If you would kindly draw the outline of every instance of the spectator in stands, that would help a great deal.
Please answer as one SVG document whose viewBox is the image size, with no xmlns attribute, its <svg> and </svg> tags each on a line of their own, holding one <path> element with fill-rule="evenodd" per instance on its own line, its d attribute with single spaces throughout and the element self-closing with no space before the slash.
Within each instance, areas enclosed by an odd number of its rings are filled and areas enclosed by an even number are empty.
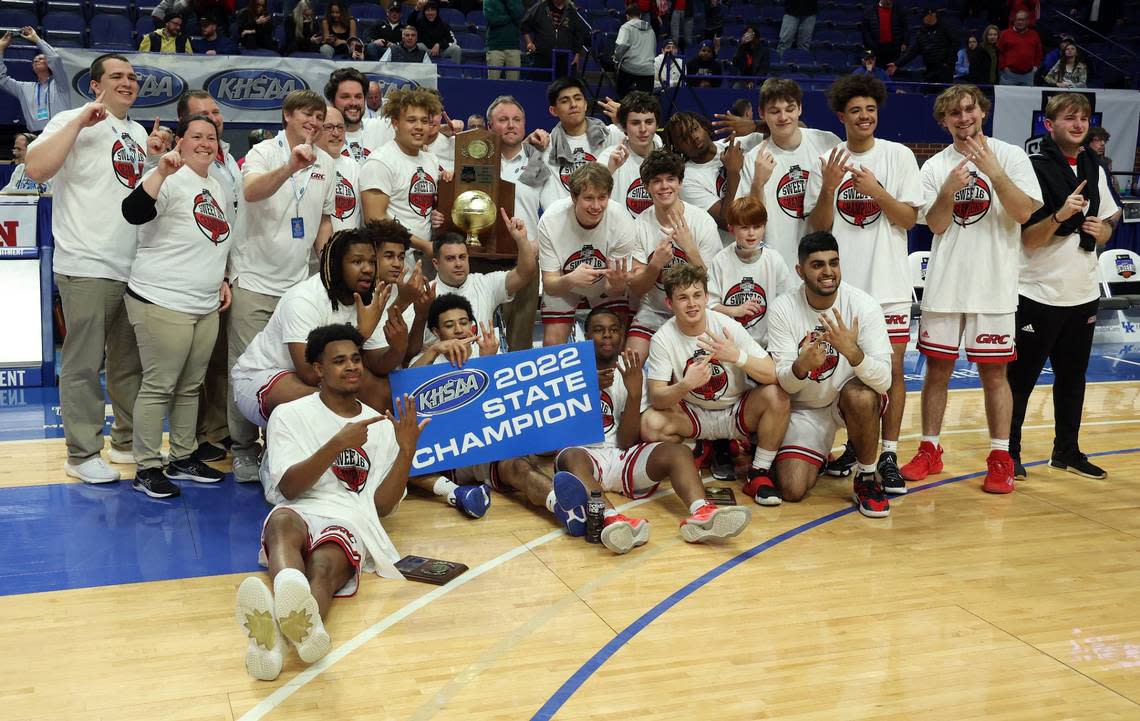
<svg viewBox="0 0 1140 721">
<path fill-rule="evenodd" d="M 970 57 L 978 49 L 978 41 L 976 37 L 972 35 L 967 38 L 966 45 L 959 49 L 957 55 L 954 68 L 954 81 L 959 82 L 968 77 L 970 72 Z"/>
<path fill-rule="evenodd" d="M 349 39 L 358 35 L 356 22 L 343 0 L 332 0 L 327 7 L 325 16 L 322 20 L 322 39 L 321 53 L 327 57 L 345 58 L 350 56 Z"/>
<path fill-rule="evenodd" d="M 1008 0 L 1008 24 L 1012 25 L 1015 21 L 1018 12 L 1025 11 L 1028 15 L 1027 19 L 1028 27 L 1035 28 L 1041 9 L 1039 0 Z"/>
<path fill-rule="evenodd" d="M 272 16 L 267 5 L 267 0 L 249 0 L 249 4 L 238 15 L 239 41 L 242 47 L 249 50 L 260 49 L 278 51 L 277 43 L 273 36 L 274 30 Z"/>
<path fill-rule="evenodd" d="M 1119 187 L 1116 176 L 1112 175 L 1112 159 L 1106 155 L 1106 144 L 1111 138 L 1110 134 L 1103 126 L 1094 126 L 1089 128 L 1088 134 L 1085 142 L 1089 150 L 1096 154 L 1097 158 L 1108 174 L 1110 189 L 1113 193 L 1118 206 L 1120 206 Z"/>
<path fill-rule="evenodd" d="M 483 13 L 487 23 L 485 40 L 486 46 L 486 65 L 493 66 L 520 67 L 522 62 L 520 46 L 521 27 L 525 11 L 522 0 L 483 0 Z M 498 69 L 488 69 L 488 79 L 498 79 L 503 77 L 503 71 Z M 509 70 L 505 76 L 507 80 L 519 80 L 518 70 Z"/>
<path fill-rule="evenodd" d="M 23 27 L 20 32 L 20 37 L 35 44 L 40 51 L 33 59 L 32 68 L 36 81 L 18 81 L 11 78 L 2 59 L 13 38 L 9 31 L 0 38 L 0 88 L 16 97 L 20 104 L 25 126 L 30 130 L 41 131 L 54 114 L 70 108 L 70 95 L 69 86 L 61 57 L 50 45 L 41 39 L 33 27 Z"/>
<path fill-rule="evenodd" d="M 923 12 L 923 25 L 916 31 L 913 41 L 896 62 L 887 64 L 887 74 L 893 75 L 897 67 L 903 67 L 916 57 L 921 55 L 925 67 L 923 75 L 925 81 L 936 83 L 951 83 L 953 75 L 956 42 L 952 33 L 946 25 L 940 21 L 937 7 L 926 7 Z"/>
<path fill-rule="evenodd" d="M 780 30 L 777 51 L 782 54 L 794 44 L 796 48 L 806 51 L 810 49 L 818 7 L 818 0 L 784 0 L 784 13 Z"/>
<path fill-rule="evenodd" d="M 372 80 L 369 83 L 365 98 L 365 110 L 364 117 L 372 119 L 375 118 L 382 118 L 382 108 L 384 100 L 381 86 L 378 81 Z"/>
<path fill-rule="evenodd" d="M 201 37 L 194 40 L 194 45 L 198 48 L 198 52 L 205 55 L 222 55 L 239 54 L 238 46 L 229 38 L 219 34 L 219 23 L 214 17 L 206 17 L 200 21 Z"/>
<path fill-rule="evenodd" d="M 720 46 L 720 40 L 723 33 L 724 23 L 723 7 L 722 0 L 706 0 L 705 13 L 705 24 L 701 39 L 714 41 L 714 51 L 719 52 Z"/>
<path fill-rule="evenodd" d="M 12 157 L 15 167 L 8 183 L 0 192 L 5 194 L 14 193 L 20 194 L 27 193 L 43 193 L 50 192 L 50 181 L 43 183 L 37 182 L 26 176 L 24 161 L 27 146 L 35 139 L 36 135 L 32 133 L 18 133 L 14 139 L 12 149 Z M 1103 142 L 1101 146 L 1103 153 Z"/>
<path fill-rule="evenodd" d="M 998 64 L 1000 84 L 1007 85 L 1032 86 L 1035 73 L 1042 63 L 1043 49 L 1041 40 L 1036 30 L 1029 28 L 1028 19 L 1029 13 L 1023 10 L 1016 15 L 1012 26 L 1001 32 L 998 39 Z"/>
<path fill-rule="evenodd" d="M 389 46 L 398 45 L 401 41 L 401 35 L 404 24 L 402 17 L 402 4 L 396 0 L 394 0 L 388 4 L 386 17 L 373 24 L 369 30 L 366 39 L 368 43 L 365 50 L 366 60 L 378 60 Z"/>
<path fill-rule="evenodd" d="M 674 0 L 670 30 L 673 38 L 677 38 L 682 50 L 692 45 L 694 16 L 694 4 L 697 0 Z"/>
<path fill-rule="evenodd" d="M 729 108 L 729 114 L 738 118 L 744 118 L 749 120 L 755 122 L 754 111 L 752 103 L 748 98 L 738 98 Z"/>
<path fill-rule="evenodd" d="M 182 35 L 183 17 L 176 13 L 168 13 L 162 28 L 142 37 L 139 47 L 139 52 L 178 53 L 193 54 L 189 37 Z"/>
<path fill-rule="evenodd" d="M 474 113 L 469 115 L 466 122 L 466 126 L 468 130 L 473 129 L 486 129 L 486 124 L 484 116 L 477 113 Z"/>
<path fill-rule="evenodd" d="M 163 24 L 169 15 L 176 14 L 184 16 L 192 11 L 192 4 L 191 0 L 162 0 L 152 9 L 151 18 L 154 23 L 156 28 Z"/>
<path fill-rule="evenodd" d="M 181 15 L 185 21 L 196 16 L 200 25 L 208 18 L 214 19 L 225 35 L 229 35 L 229 26 L 230 16 L 234 13 L 236 5 L 235 0 L 161 0 L 151 13 L 151 18 L 157 27 L 173 14 Z"/>
<path fill-rule="evenodd" d="M 424 63 L 430 64 L 431 60 L 428 50 L 423 44 L 418 41 L 418 31 L 413 24 L 404 25 L 401 35 L 401 43 L 394 45 L 390 45 L 381 58 L 381 61 Z"/>
<path fill-rule="evenodd" d="M 865 50 L 863 54 L 861 64 L 851 72 L 852 74 L 859 75 L 866 74 L 878 79 L 889 87 L 891 83 L 890 76 L 883 69 L 876 66 L 877 58 L 872 50 Z"/>
<path fill-rule="evenodd" d="M 755 25 L 748 25 L 742 35 L 732 61 L 736 75 L 751 77 L 763 77 L 768 75 L 770 61 L 768 45 L 761 37 Z M 745 80 L 737 80 L 732 85 L 737 88 L 750 88 L 754 85 L 753 81 Z"/>
<path fill-rule="evenodd" d="M 439 4 L 434 0 L 429 0 L 420 11 L 413 14 L 412 21 L 419 33 L 419 41 L 428 49 L 429 55 L 433 58 L 447 58 L 448 62 L 458 64 L 462 62 L 462 50 L 456 42 L 451 26 L 439 16 Z"/>
<path fill-rule="evenodd" d="M 1046 84 L 1062 88 L 1083 88 L 1087 87 L 1088 68 L 1074 42 L 1070 40 L 1065 40 L 1060 44 L 1061 56 L 1044 78 Z"/>
<path fill-rule="evenodd" d="M 554 77 L 563 77 L 577 74 L 581 67 L 582 50 L 588 43 L 589 29 L 572 5 L 563 0 L 538 0 L 526 13 L 521 26 L 527 53 L 532 56 L 533 65 L 540 68 L 554 68 Z M 554 56 L 555 51 L 563 51 L 556 60 Z"/>
<path fill-rule="evenodd" d="M 999 35 L 999 31 L 996 25 L 989 25 L 984 30 L 981 43 L 969 53 L 969 71 L 966 77 L 967 82 L 977 85 L 994 85 L 997 80 L 997 42 Z"/>
<path fill-rule="evenodd" d="M 285 19 L 285 40 L 284 54 L 289 55 L 296 52 L 315 53 L 321 52 L 321 47 L 323 39 L 323 31 L 309 0 L 298 0 L 291 14 L 287 15 Z"/>
<path fill-rule="evenodd" d="M 722 83 L 723 67 L 720 61 L 715 56 L 713 41 L 705 40 L 700 44 L 697 56 L 689 64 L 689 84 L 698 87 L 720 87 Z"/>
<path fill-rule="evenodd" d="M 664 88 L 674 87 L 680 84 L 685 74 L 684 62 L 682 56 L 678 52 L 677 47 L 672 38 L 666 37 L 662 48 L 662 52 L 654 58 L 654 91 L 659 92 Z"/>
<path fill-rule="evenodd" d="M 907 29 L 905 11 L 901 8 L 896 8 L 893 0 L 878 0 L 871 3 L 865 11 L 862 23 L 863 43 L 864 47 L 872 51 L 879 61 L 887 65 L 894 62 L 906 48 Z"/>
<path fill-rule="evenodd" d="M 648 22 L 642 18 L 642 12 L 636 3 L 632 2 L 626 6 L 626 22 L 620 27 L 617 37 L 613 56 L 617 67 L 617 77 L 616 88 L 619 96 L 623 97 L 633 89 L 650 92 L 653 82 L 655 35 Z"/>
</svg>

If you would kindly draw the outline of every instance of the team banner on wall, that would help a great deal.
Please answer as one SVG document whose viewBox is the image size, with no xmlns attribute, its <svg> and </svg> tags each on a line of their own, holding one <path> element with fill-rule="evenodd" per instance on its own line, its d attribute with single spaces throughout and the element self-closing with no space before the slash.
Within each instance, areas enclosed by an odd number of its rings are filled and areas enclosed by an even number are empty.
<svg viewBox="0 0 1140 721">
<path fill-rule="evenodd" d="M 149 129 L 148 118 L 176 119 L 177 100 L 185 90 L 205 89 L 218 101 L 227 122 L 280 124 L 280 107 L 286 95 L 295 90 L 311 89 L 321 94 L 331 72 L 349 65 L 360 70 L 370 79 L 380 82 L 382 93 L 393 87 L 416 86 L 436 87 L 438 74 L 435 65 L 415 63 L 346 62 L 321 59 L 262 56 L 218 56 L 148 53 L 127 53 L 139 78 L 140 92 L 131 112 Z M 101 54 L 97 51 L 62 48 L 57 50 L 63 59 L 75 107 L 95 98 L 90 88 L 90 63 Z"/>
<path fill-rule="evenodd" d="M 1109 132 L 1111 138 L 1106 148 L 1106 155 L 1111 159 L 1114 171 L 1132 171 L 1134 163 L 1138 125 L 1140 121 L 1140 92 L 1132 90 L 1081 89 L 1067 90 L 1051 88 L 996 86 L 993 128 L 993 136 L 1021 147 L 1031 153 L 1036 151 L 1042 137 L 1047 134 L 1043 123 L 1045 106 L 1050 98 L 1062 92 L 1078 92 L 1088 98 L 1092 108 L 1091 126 L 1102 126 Z"/>
<path fill-rule="evenodd" d="M 604 439 L 593 344 L 589 341 L 473 359 L 459 369 L 444 363 L 398 371 L 390 376 L 393 397 L 413 396 L 420 418 L 431 418 L 419 439 L 412 466 L 412 475 L 420 475 L 596 442 Z"/>
</svg>

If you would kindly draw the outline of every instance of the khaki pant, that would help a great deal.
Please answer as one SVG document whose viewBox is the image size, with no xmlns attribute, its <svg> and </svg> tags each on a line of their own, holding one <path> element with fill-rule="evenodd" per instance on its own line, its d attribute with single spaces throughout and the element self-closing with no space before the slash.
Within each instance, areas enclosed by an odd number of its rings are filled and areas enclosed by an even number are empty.
<svg viewBox="0 0 1140 721">
<path fill-rule="evenodd" d="M 533 348 L 534 342 L 535 319 L 539 301 L 539 276 L 537 271 L 532 282 L 517 292 L 513 301 L 503 304 L 500 308 L 507 331 L 507 340 L 509 351 L 527 350 Z M 491 260 L 479 258 L 472 258 L 470 263 L 472 272 L 488 273 L 500 270 L 512 270 L 516 266 L 512 260 Z"/>
<path fill-rule="evenodd" d="M 111 443 L 116 449 L 129 450 L 132 442 L 132 415 L 140 380 L 141 368 L 134 334 L 126 315 L 123 300 L 126 284 L 120 281 L 55 274 L 55 280 L 60 292 L 67 331 L 62 350 L 60 377 L 61 409 L 69 461 L 77 463 L 99 455 L 104 447 L 103 432 L 105 421 L 105 398 L 99 375 L 105 359 L 107 394 L 111 400 L 114 418 L 111 430 Z"/>
<path fill-rule="evenodd" d="M 493 66 L 521 67 L 521 52 L 518 48 L 512 50 L 490 50 L 486 51 L 486 65 Z M 488 69 L 488 79 L 498 79 L 505 73 L 506 80 L 518 80 L 520 73 L 516 70 L 511 70 L 505 71 L 498 69 Z"/>
<path fill-rule="evenodd" d="M 128 295 L 125 301 L 127 312 L 136 335 L 143 370 L 141 383 L 134 409 L 134 454 L 138 469 L 162 467 L 161 451 L 163 420 L 169 406 L 170 460 L 186 460 L 196 449 L 196 424 L 199 392 L 217 335 L 218 311 L 202 315 L 184 313 L 141 301 Z"/>
<path fill-rule="evenodd" d="M 228 334 L 227 327 L 229 315 L 227 309 L 227 315 L 219 316 L 217 336 L 200 392 L 197 425 L 197 440 L 199 444 L 206 442 L 219 442 L 229 435 L 227 409 L 229 394 Z"/>
<path fill-rule="evenodd" d="M 250 343 L 269 321 L 280 298 L 243 289 L 235 284 L 229 313 L 228 336 L 228 368 L 232 368 Z M 236 406 L 230 392 L 227 407 L 229 433 L 233 443 L 230 450 L 234 458 L 256 456 L 259 451 L 258 442 L 259 428 L 247 420 Z"/>
</svg>

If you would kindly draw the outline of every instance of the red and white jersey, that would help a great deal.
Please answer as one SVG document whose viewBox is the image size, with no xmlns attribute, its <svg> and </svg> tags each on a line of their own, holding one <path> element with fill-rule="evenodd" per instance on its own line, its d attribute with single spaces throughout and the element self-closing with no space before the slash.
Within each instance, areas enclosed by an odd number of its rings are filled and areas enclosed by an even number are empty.
<svg viewBox="0 0 1140 721">
<path fill-rule="evenodd" d="M 768 308 L 777 297 L 796 287 L 798 282 L 781 256 L 769 248 L 762 248 L 749 262 L 741 259 L 734 244 L 721 250 L 713 259 L 709 268 L 708 292 L 711 305 L 740 306 L 751 300 L 757 301 L 761 307 L 759 313 L 736 319 L 758 343 L 766 347 L 768 331 Z"/>
<path fill-rule="evenodd" d="M 388 142 L 394 139 L 394 131 L 389 120 L 382 118 L 374 118 L 368 117 L 363 119 L 359 130 L 351 132 L 346 130 L 345 137 L 345 146 L 342 150 L 341 157 L 350 158 L 361 165 L 375 152 Z"/>
<path fill-rule="evenodd" d="M 856 190 L 851 173 L 845 173 L 835 193 L 834 204 L 834 218 L 831 231 L 838 241 L 844 282 L 865 291 L 881 303 L 910 302 L 912 285 L 909 275 L 907 231 L 891 223 L 877 202 Z M 849 164 L 871 172 L 882 187 L 900 203 L 919 209 L 923 207 L 923 196 L 918 164 L 912 151 L 903 144 L 876 138 L 873 145 L 867 152 L 850 155 Z M 809 177 L 804 203 L 805 213 L 809 213 L 815 208 L 822 186 L 822 172 L 813 172 Z M 826 154 L 819 156 L 817 168 L 828 160 Z M 847 146 L 845 142 L 839 146 L 846 151 Z"/>
<path fill-rule="evenodd" d="M 366 443 L 341 451 L 312 487 L 293 499 L 287 501 L 277 488 L 290 467 L 309 459 L 346 425 L 379 416 L 377 411 L 361 403 L 359 413 L 352 417 L 342 417 L 327 407 L 317 392 L 297 400 L 278 406 L 270 417 L 266 433 L 266 451 L 262 466 L 262 474 L 265 496 L 279 508 L 293 508 L 304 513 L 344 521 L 361 536 L 355 540 L 367 551 L 360 570 L 395 579 L 403 578 L 393 565 L 401 558 L 381 524 L 375 505 L 374 495 L 388 473 L 399 450 L 392 422 L 385 419 L 368 426 Z"/>
<path fill-rule="evenodd" d="M 966 165 L 972 176 L 972 182 L 955 194 L 951 224 L 943 234 L 934 235 L 921 307 L 925 312 L 1010 314 L 1016 312 L 1021 241 L 1021 225 L 1005 210 L 990 178 L 971 162 Z M 989 148 L 1014 185 L 1034 200 L 1034 210 L 1043 204 L 1040 187 L 1028 157 L 1021 148 L 994 138 L 986 138 Z M 951 145 L 926 161 L 921 169 L 925 208 L 920 213 L 919 222 L 926 222 L 925 215 L 933 205 L 943 184 L 952 171 L 965 158 Z"/>
<path fill-rule="evenodd" d="M 147 133 L 139 123 L 126 119 L 119 120 L 109 114 L 104 120 L 80 131 L 53 180 L 52 232 L 55 245 L 53 261 L 54 271 L 63 275 L 104 278 L 125 282 L 129 277 L 137 243 L 137 230 L 123 218 L 121 203 L 141 181 L 145 163 Z M 51 137 L 75 118 L 83 109 L 61 111 L 53 116 L 42 133 L 32 144 L 58 142 Z"/>
<path fill-rule="evenodd" d="M 820 320 L 821 310 L 812 307 L 808 302 L 803 285 L 779 297 L 773 302 L 769 312 L 768 347 L 775 359 L 779 384 L 788 393 L 794 407 L 816 408 L 825 407 L 836 401 L 843 385 L 856 375 L 869 387 L 880 393 L 886 393 L 891 381 L 892 351 L 880 304 L 867 293 L 841 281 L 831 307 L 825 310 L 830 316 L 836 309 L 849 329 L 858 320 L 859 329 L 858 343 L 865 357 L 857 370 L 828 343 L 824 343 L 827 353 L 824 362 L 801 379 L 795 377 L 792 367 L 805 343 L 825 333 L 827 329 Z"/>
<path fill-rule="evenodd" d="M 637 244 L 637 233 L 634 222 L 620 205 L 611 199 L 601 221 L 594 228 L 584 229 L 576 219 L 570 197 L 556 202 L 545 211 L 538 224 L 539 265 L 542 272 L 569 273 L 582 263 L 604 270 L 611 259 L 627 259 L 631 257 Z M 605 279 L 599 278 L 597 283 L 603 283 Z"/>
<path fill-rule="evenodd" d="M 708 213 L 694 205 L 680 201 L 683 207 L 684 217 L 700 255 L 700 264 L 708 269 L 714 258 L 722 249 L 717 226 Z M 634 260 L 644 265 L 649 263 L 660 240 L 672 231 L 672 227 L 660 223 L 654 210 L 651 208 L 637 219 L 638 242 L 633 255 Z M 695 264 L 695 259 L 691 257 L 674 242 L 672 246 L 672 258 L 658 275 L 653 286 L 642 299 L 642 306 L 665 315 L 671 314 L 666 304 L 662 277 L 665 271 L 675 264 L 689 262 Z"/>
<path fill-rule="evenodd" d="M 377 190 L 389 196 L 388 215 L 401 223 L 414 235 L 423 239 L 431 239 L 431 227 L 430 216 L 437 204 L 438 183 L 441 173 L 438 158 L 422 149 L 416 156 L 407 155 L 393 139 L 371 154 L 361 169 L 359 178 L 361 191 Z"/>
<path fill-rule="evenodd" d="M 219 287 L 224 277 L 233 238 L 222 185 L 212 177 L 201 177 L 188 166 L 184 165 L 164 180 L 155 202 L 156 218 L 138 227 L 138 251 L 131 269 L 128 287 L 140 296 L 161 307 L 189 314 L 202 315 L 218 310 L 220 304 Z"/>
<path fill-rule="evenodd" d="M 640 176 L 640 168 L 646 157 L 637 154 L 627 146 L 628 156 L 624 162 L 612 173 L 614 183 L 611 199 L 615 200 L 624 205 L 632 218 L 636 219 L 645 211 L 653 206 L 647 187 L 643 183 Z M 598 157 L 598 162 L 607 168 L 610 157 L 621 144 L 607 147 Z"/>
<path fill-rule="evenodd" d="M 612 384 L 607 388 L 600 389 L 600 406 L 604 435 L 604 439 L 600 442 L 588 445 L 583 447 L 604 448 L 620 448 L 618 433 L 623 413 L 624 414 L 629 396 L 621 372 L 623 360 L 619 357 L 618 361 L 619 367 L 614 369 L 614 378 Z M 643 378 L 640 412 L 644 412 L 648 407 L 648 397 Z"/>
<path fill-rule="evenodd" d="M 754 148 L 745 155 L 736 197 L 747 197 L 753 184 L 755 159 L 762 149 L 771 152 L 775 161 L 775 166 L 763 189 L 762 200 L 768 212 L 768 220 L 765 237 L 768 247 L 777 251 L 792 268 L 798 261 L 798 242 L 807 231 L 807 216 L 810 209 L 804 207 L 809 179 L 822 171 L 819 158 L 840 143 L 839 137 L 829 131 L 801 127 L 801 142 L 794 149 L 783 149 L 770 139 Z"/>
<path fill-rule="evenodd" d="M 654 335 L 650 343 L 647 378 L 654 381 L 676 382 L 682 379 L 690 364 L 709 354 L 698 346 L 697 341 L 704 332 L 696 336 L 685 335 L 678 329 L 676 318 L 670 318 Z M 711 410 L 730 409 L 746 391 L 755 385 L 741 367 L 715 359 L 708 362 L 712 376 L 706 384 L 689 392 L 683 400 L 687 403 Z M 735 320 L 715 311 L 708 310 L 706 329 L 710 335 L 722 336 L 726 329 L 734 344 L 752 357 L 765 358 L 769 354 Z"/>
<path fill-rule="evenodd" d="M 359 181 L 360 165 L 353 159 L 342 155 L 335 159 L 335 171 L 336 175 L 335 190 L 335 209 L 330 218 L 334 232 L 345 229 L 357 228 L 361 226 L 363 212 L 361 206 L 359 190 Z"/>
</svg>

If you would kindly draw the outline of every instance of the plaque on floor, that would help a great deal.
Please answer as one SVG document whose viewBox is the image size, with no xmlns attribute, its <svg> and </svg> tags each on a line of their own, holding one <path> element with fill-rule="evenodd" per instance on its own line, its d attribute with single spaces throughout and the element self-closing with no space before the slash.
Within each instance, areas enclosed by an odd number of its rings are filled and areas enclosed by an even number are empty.
<svg viewBox="0 0 1140 721">
<path fill-rule="evenodd" d="M 730 488 L 708 487 L 706 490 L 706 499 L 718 506 L 733 506 L 737 505 L 734 491 Z"/>
<path fill-rule="evenodd" d="M 409 555 L 396 562 L 396 568 L 409 580 L 418 581 L 435 585 L 443 585 L 467 571 L 468 567 L 464 564 L 437 559 Z"/>
</svg>

